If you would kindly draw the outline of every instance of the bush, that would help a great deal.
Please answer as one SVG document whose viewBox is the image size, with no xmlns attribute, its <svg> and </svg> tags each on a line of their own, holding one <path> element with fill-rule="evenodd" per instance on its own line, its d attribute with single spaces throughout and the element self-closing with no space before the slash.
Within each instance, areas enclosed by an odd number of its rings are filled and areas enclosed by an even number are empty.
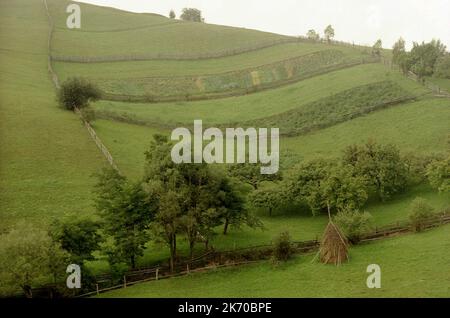
<svg viewBox="0 0 450 318">
<path fill-rule="evenodd" d="M 357 210 L 344 210 L 339 212 L 338 212 L 334 218 L 335 222 L 345 235 L 349 241 L 353 244 L 357 244 L 360 240 L 362 235 L 372 230 L 373 226 L 373 222 L 371 213 L 365 212 L 360 212 Z"/>
<path fill-rule="evenodd" d="M 84 108 L 88 106 L 91 101 L 98 101 L 101 97 L 101 93 L 99 89 L 93 84 L 84 79 L 76 78 L 71 78 L 64 82 L 58 92 L 58 101 L 62 107 L 69 110 L 73 110 L 76 108 Z"/>
<path fill-rule="evenodd" d="M 410 207 L 410 211 L 409 218 L 413 227 L 414 231 L 419 232 L 423 230 L 425 222 L 434 216 L 434 209 L 430 205 L 427 200 L 419 197 L 416 197 L 412 202 Z"/>
<path fill-rule="evenodd" d="M 279 234 L 275 240 L 274 245 L 273 255 L 273 259 L 276 261 L 286 261 L 291 257 L 293 253 L 293 249 L 291 239 L 289 232 L 286 231 Z"/>
</svg>

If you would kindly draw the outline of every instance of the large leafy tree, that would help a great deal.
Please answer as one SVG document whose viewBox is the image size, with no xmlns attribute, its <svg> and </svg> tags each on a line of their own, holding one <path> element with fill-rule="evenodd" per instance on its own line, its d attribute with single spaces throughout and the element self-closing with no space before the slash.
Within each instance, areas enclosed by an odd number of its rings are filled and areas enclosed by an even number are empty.
<svg viewBox="0 0 450 318">
<path fill-rule="evenodd" d="M 359 146 L 355 145 L 347 147 L 344 152 L 343 161 L 343 165 L 351 165 L 354 175 L 364 179 L 367 185 L 373 187 L 382 201 L 389 199 L 391 196 L 404 190 L 407 184 L 408 178 L 408 171 L 407 166 L 402 159 L 399 150 L 393 145 L 387 145 L 379 144 L 373 141 L 369 141 L 365 145 Z"/>
<path fill-rule="evenodd" d="M 106 169 L 98 176 L 96 206 L 104 221 L 104 231 L 115 241 L 109 251 L 117 262 L 125 262 L 133 268 L 135 268 L 137 258 L 143 255 L 144 248 L 149 239 L 148 231 L 150 223 L 154 216 L 156 209 L 156 201 L 154 197 L 148 196 L 140 182 L 132 183 L 122 176 L 115 169 Z"/>
<path fill-rule="evenodd" d="M 329 42 L 334 38 L 335 34 L 334 28 L 330 25 L 329 25 L 325 28 L 324 32 L 325 40 L 326 38 L 327 42 Z"/>
<path fill-rule="evenodd" d="M 450 156 L 446 156 L 448 157 L 441 160 L 436 160 L 429 164 L 427 168 L 426 174 L 428 178 L 430 185 L 435 188 L 440 192 L 450 192 Z"/>
<path fill-rule="evenodd" d="M 187 21 L 198 22 L 204 22 L 204 18 L 202 17 L 202 13 L 199 9 L 193 8 L 183 8 L 180 17 L 180 19 Z"/>
<path fill-rule="evenodd" d="M 433 40 L 429 43 L 421 42 L 423 44 L 413 43 L 413 47 L 409 55 L 410 57 L 411 70 L 421 79 L 426 76 L 430 76 L 433 74 L 437 60 L 441 57 L 444 56 L 446 47 L 438 40 Z"/>
<path fill-rule="evenodd" d="M 364 180 L 359 176 L 354 176 L 350 167 L 336 164 L 335 162 L 319 158 L 305 162 L 293 171 L 291 179 L 288 183 L 289 193 L 293 202 L 297 201 L 298 203 L 305 202 L 310 208 L 314 215 L 323 211 L 337 211 L 350 208 L 358 208 L 364 205 L 368 197 Z"/>
<path fill-rule="evenodd" d="M 61 106 L 69 110 L 73 110 L 76 108 L 82 109 L 88 107 L 90 103 L 96 101 L 101 98 L 101 91 L 92 83 L 82 78 L 70 78 L 64 82 L 58 92 L 58 100 Z"/>
<path fill-rule="evenodd" d="M 94 260 L 93 252 L 100 249 L 100 243 L 104 241 L 99 232 L 100 226 L 99 222 L 86 219 L 80 220 L 72 220 L 64 223 L 56 222 L 52 225 L 50 234 L 54 241 L 59 242 L 62 248 L 68 252 L 71 256 L 72 262 L 81 265 L 87 260 Z"/>
<path fill-rule="evenodd" d="M 404 40 L 401 36 L 395 43 L 392 50 L 392 62 L 395 64 L 399 65 L 401 58 L 405 53 L 406 55 L 405 42 Z"/>
<path fill-rule="evenodd" d="M 29 224 L 20 223 L 8 233 L 0 236 L 0 254 L 2 258 L 0 262 L 0 294 L 10 295 L 18 289 L 21 289 L 29 299 L 33 296 L 32 287 L 51 278 L 56 282 L 65 276 L 65 270 L 70 261 L 68 253 L 61 249 L 60 245 L 52 240 L 46 231 L 37 229 Z"/>
</svg>

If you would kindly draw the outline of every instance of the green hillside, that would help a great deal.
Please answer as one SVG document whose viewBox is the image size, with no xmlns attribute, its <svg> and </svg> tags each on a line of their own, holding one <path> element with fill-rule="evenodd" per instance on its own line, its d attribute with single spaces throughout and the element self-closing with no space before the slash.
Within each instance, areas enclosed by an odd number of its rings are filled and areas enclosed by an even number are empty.
<svg viewBox="0 0 450 318">
<path fill-rule="evenodd" d="M 88 215 L 92 213 L 91 190 L 93 183 L 91 174 L 105 165 L 104 160 L 78 118 L 72 114 L 58 108 L 54 95 L 54 88 L 47 72 L 47 39 L 49 27 L 42 0 L 7 0 L 0 3 L 0 115 L 2 123 L 0 127 L 0 197 L 0 231 L 20 221 L 46 224 L 53 218 L 59 219 L 76 215 Z"/>
<path fill-rule="evenodd" d="M 43 0 L 1 0 L 0 5 L 0 208 L 0 234 L 24 221 L 45 229 L 54 220 L 65 220 L 75 217 L 98 218 L 93 202 L 95 174 L 109 165 L 77 115 L 58 106 L 48 68 L 49 59 L 61 83 L 72 77 L 84 77 L 103 90 L 103 98 L 89 106 L 96 113 L 91 125 L 112 155 L 122 174 L 136 181 L 143 176 L 145 154 L 155 133 L 169 135 L 172 129 L 183 126 L 191 129 L 194 120 L 202 119 L 204 127 L 279 127 L 281 169 L 285 177 L 295 165 L 309 159 L 323 157 L 336 160 L 349 145 L 364 143 L 371 139 L 383 144 L 392 143 L 404 154 L 426 155 L 447 153 L 449 149 L 450 100 L 402 74 L 389 64 L 390 50 L 380 57 L 372 55 L 371 48 L 336 42 L 324 43 L 253 30 L 170 19 L 156 14 L 138 14 L 81 3 L 82 29 L 69 30 L 65 26 L 69 1 L 47 0 L 50 15 L 55 24 L 53 36 L 48 47 L 50 26 Z M 107 294 L 112 297 L 181 297 L 224 296 L 268 297 L 331 296 L 408 296 L 413 297 L 448 296 L 450 291 L 442 282 L 450 279 L 444 268 L 449 256 L 441 252 L 449 247 L 449 225 L 420 235 L 411 235 L 352 248 L 350 263 L 338 268 L 311 263 L 312 256 L 297 258 L 275 270 L 266 263 L 234 270 L 223 270 L 141 285 Z M 210 244 L 220 250 L 268 244 L 283 230 L 289 230 L 294 240 L 306 240 L 320 237 L 329 218 L 324 214 L 313 217 L 307 207 L 289 205 L 276 207 L 271 217 L 266 210 L 247 205 L 264 224 L 265 230 L 232 227 L 226 236 L 217 228 Z M 372 197 L 362 208 L 372 214 L 376 227 L 407 219 L 412 201 L 418 196 L 426 198 L 435 210 L 442 211 L 450 206 L 450 197 L 432 188 L 425 179 L 385 202 Z M 385 290 L 372 292 L 364 287 L 365 265 L 378 262 L 387 268 Z M 168 257 L 168 249 L 151 240 L 137 263 L 142 266 L 164 263 Z M 97 250 L 95 260 L 87 262 L 89 268 L 99 274 L 109 270 L 106 254 Z M 189 247 L 183 233 L 179 235 L 179 257 L 188 257 Z M 448 87 L 448 79 L 429 79 L 437 85 Z M 246 185 L 240 185 L 239 192 L 246 194 Z M 203 253 L 203 247 L 199 243 L 196 252 Z M 412 263 L 411 268 L 404 270 L 404 263 Z M 270 273 L 271 283 L 269 288 L 266 278 Z M 299 283 L 285 287 L 288 281 Z M 272 184 L 264 181 L 263 188 Z"/>
</svg>

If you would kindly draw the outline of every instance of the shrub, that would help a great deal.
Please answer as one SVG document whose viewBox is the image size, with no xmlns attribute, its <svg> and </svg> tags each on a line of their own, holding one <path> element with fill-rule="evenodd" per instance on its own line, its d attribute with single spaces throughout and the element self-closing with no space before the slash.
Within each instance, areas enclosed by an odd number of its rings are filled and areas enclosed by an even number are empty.
<svg viewBox="0 0 450 318">
<path fill-rule="evenodd" d="M 291 257 L 293 253 L 293 249 L 291 239 L 289 232 L 285 231 L 287 232 L 283 232 L 278 235 L 274 242 L 273 259 L 276 261 L 286 261 Z"/>
<path fill-rule="evenodd" d="M 334 218 L 335 222 L 345 235 L 349 241 L 353 244 L 357 244 L 360 240 L 362 235 L 368 232 L 373 228 L 373 224 L 372 215 L 367 212 L 360 212 L 357 210 L 344 210 L 339 212 L 338 212 Z"/>
<path fill-rule="evenodd" d="M 88 106 L 91 101 L 95 101 L 101 99 L 101 93 L 99 89 L 93 84 L 84 79 L 78 78 L 71 78 L 64 82 L 58 92 L 58 101 L 62 107 L 69 110 L 73 110 L 76 108 L 84 108 Z"/>
<path fill-rule="evenodd" d="M 423 230 L 425 222 L 431 218 L 434 214 L 434 210 L 429 204 L 427 200 L 420 197 L 416 197 L 412 202 L 410 207 L 410 211 L 409 218 L 414 231 L 419 232 Z"/>
</svg>

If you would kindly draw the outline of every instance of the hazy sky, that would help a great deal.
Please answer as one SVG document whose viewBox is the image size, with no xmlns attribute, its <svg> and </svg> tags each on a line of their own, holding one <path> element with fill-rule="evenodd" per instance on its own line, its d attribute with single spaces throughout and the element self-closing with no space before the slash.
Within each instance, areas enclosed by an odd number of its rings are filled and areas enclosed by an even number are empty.
<svg viewBox="0 0 450 318">
<path fill-rule="evenodd" d="M 341 40 L 363 44 L 373 44 L 378 38 L 382 39 L 384 47 L 390 47 L 401 35 L 405 40 L 410 48 L 412 41 L 429 41 L 433 38 L 439 38 L 450 49 L 450 0 L 81 0 L 84 2 L 117 8 L 135 12 L 149 12 L 162 14 L 167 16 L 171 8 L 175 10 L 178 17 L 183 7 L 194 7 L 202 10 L 207 23 L 210 23 L 249 28 L 288 35 L 305 35 L 308 30 L 314 28 L 322 34 L 326 25 L 332 24 L 335 30 L 337 40 Z"/>
</svg>

